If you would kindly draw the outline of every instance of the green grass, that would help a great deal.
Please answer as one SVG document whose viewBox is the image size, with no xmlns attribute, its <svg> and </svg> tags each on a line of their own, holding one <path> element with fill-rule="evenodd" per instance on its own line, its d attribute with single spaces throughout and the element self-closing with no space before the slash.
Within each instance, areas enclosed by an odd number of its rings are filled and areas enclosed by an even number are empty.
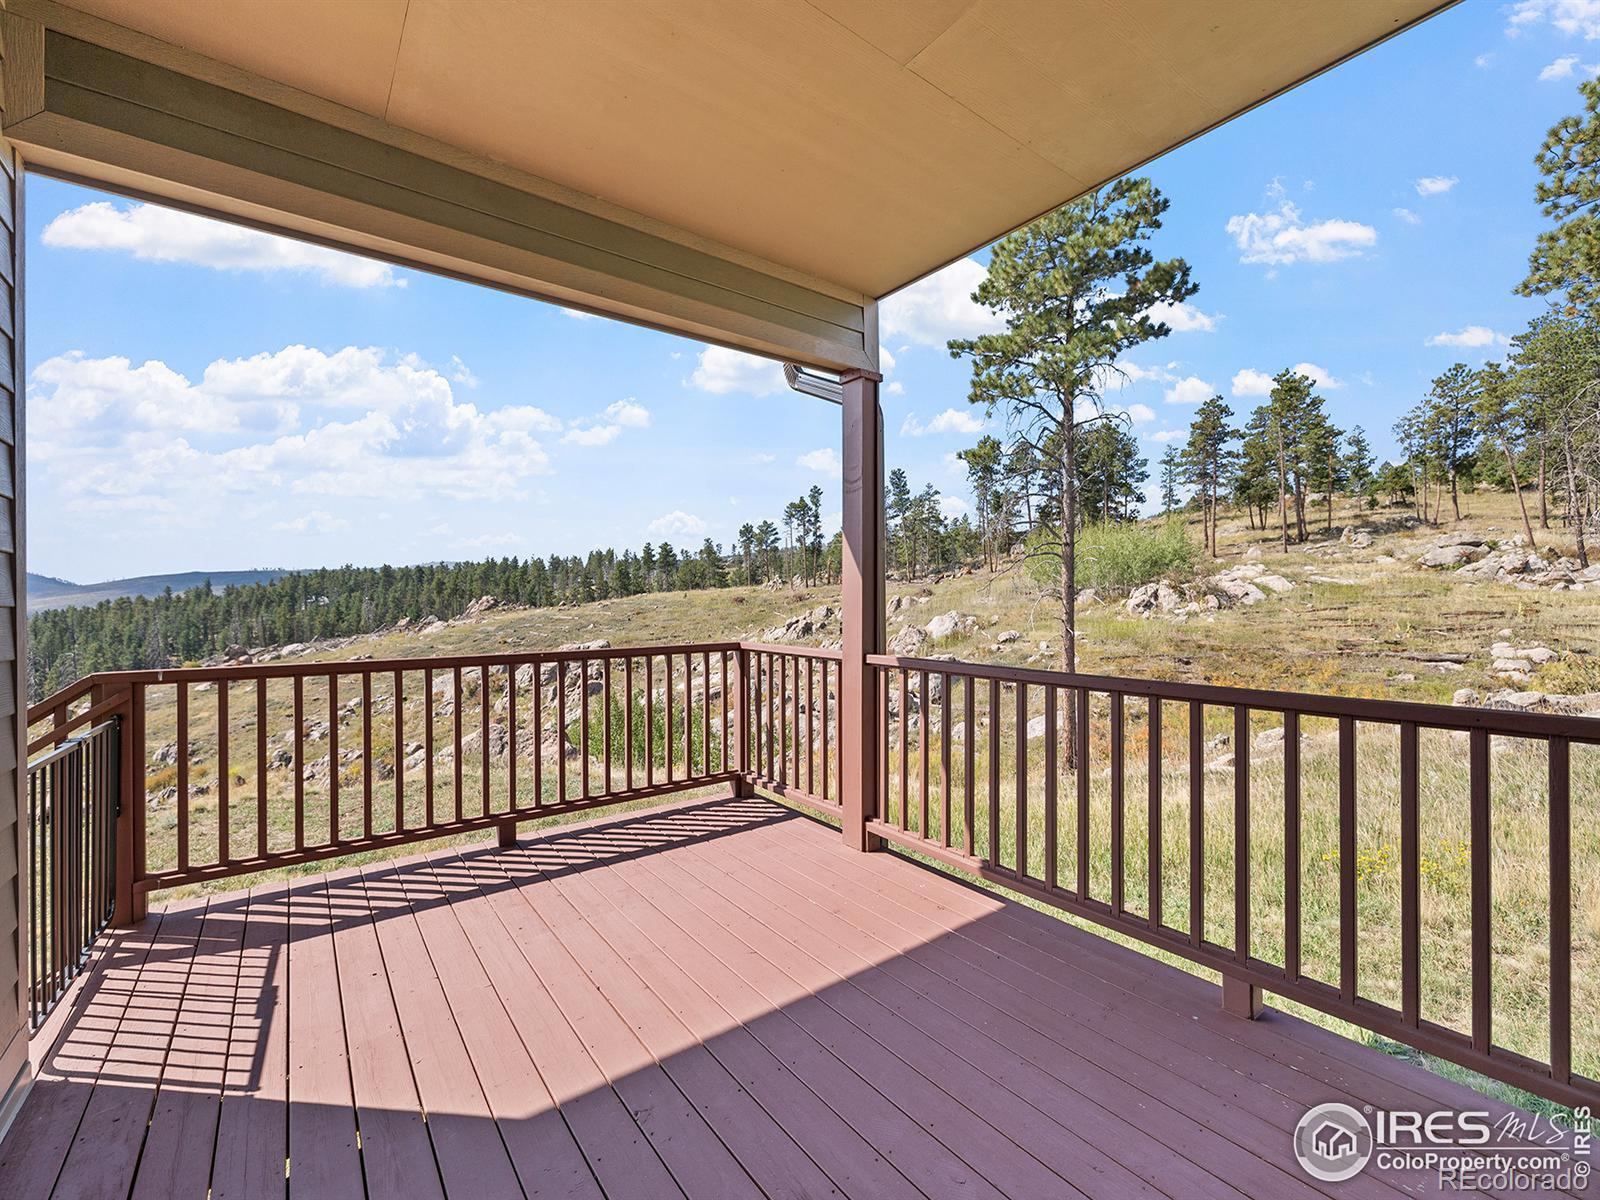
<svg viewBox="0 0 1600 1200">
<path fill-rule="evenodd" d="M 1191 575 L 1197 551 L 1182 520 L 1174 520 L 1144 523 L 1104 523 L 1087 526 L 1078 535 L 1075 548 L 1075 575 L 1078 588 L 1091 587 L 1101 590 L 1127 590 L 1164 577 L 1177 578 Z M 1048 587 L 1059 581 L 1060 555 L 1036 548 L 1030 559 L 1029 572 L 1037 582 Z"/>
</svg>

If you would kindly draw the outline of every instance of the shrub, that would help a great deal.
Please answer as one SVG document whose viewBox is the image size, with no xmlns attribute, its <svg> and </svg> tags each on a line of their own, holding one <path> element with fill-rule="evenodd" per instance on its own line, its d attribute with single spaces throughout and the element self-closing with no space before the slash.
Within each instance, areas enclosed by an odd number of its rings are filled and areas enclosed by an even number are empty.
<svg viewBox="0 0 1600 1200">
<path fill-rule="evenodd" d="M 1192 571 L 1194 546 L 1181 519 L 1158 522 L 1119 522 L 1092 524 L 1079 531 L 1076 548 L 1076 587 L 1128 590 L 1164 576 L 1185 575 Z M 1059 579 L 1059 555 L 1054 548 L 1030 547 L 1029 572 L 1036 581 L 1054 587 Z"/>
</svg>

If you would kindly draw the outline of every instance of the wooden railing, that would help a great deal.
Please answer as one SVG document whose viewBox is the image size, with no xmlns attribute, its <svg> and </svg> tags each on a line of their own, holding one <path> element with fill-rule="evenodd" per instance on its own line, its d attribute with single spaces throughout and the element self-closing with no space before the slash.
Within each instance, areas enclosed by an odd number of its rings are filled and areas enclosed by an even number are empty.
<svg viewBox="0 0 1600 1200">
<path fill-rule="evenodd" d="M 1600 1103 L 1600 891 L 1600 720 L 1135 680 L 869 655 L 864 668 L 878 723 L 864 834 L 1004 886 L 1222 974 L 1226 1005 L 1249 1016 L 1265 989 L 1568 1104 Z M 116 842 L 117 923 L 138 920 L 148 892 L 493 827 L 507 840 L 519 822 L 718 784 L 769 790 L 842 822 L 845 657 L 838 651 L 734 642 L 370 661 L 271 664 L 96 675 L 30 709 L 30 757 L 110 720 L 119 731 L 121 796 Z"/>
<path fill-rule="evenodd" d="M 1596 911 L 1595 870 L 1600 864 L 1600 721 L 1589 718 L 1188 685 L 869 655 L 877 680 L 880 744 L 879 810 L 867 828 L 879 838 L 990 880 L 1223 974 L 1226 1006 L 1253 1016 L 1262 988 L 1570 1105 L 1600 1103 L 1600 980 L 1584 971 L 1574 1004 L 1573 913 Z M 1581 834 L 1583 906 L 1573 891 L 1574 832 Z M 1600 967 L 1600 938 L 1589 928 L 1584 962 Z M 1574 822 L 1575 795 L 1585 812 Z"/>
<path fill-rule="evenodd" d="M 755 784 L 776 794 L 836 813 L 840 807 L 839 765 L 840 709 L 838 701 L 841 654 L 838 650 L 746 643 L 743 648 L 748 678 L 750 744 L 747 759 L 749 776 Z"/>
</svg>

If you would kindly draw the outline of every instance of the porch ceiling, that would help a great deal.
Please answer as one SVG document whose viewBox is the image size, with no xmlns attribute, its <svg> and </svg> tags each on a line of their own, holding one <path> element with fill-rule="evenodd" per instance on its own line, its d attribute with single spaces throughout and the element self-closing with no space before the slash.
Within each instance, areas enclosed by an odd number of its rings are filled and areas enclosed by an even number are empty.
<svg viewBox="0 0 1600 1200">
<path fill-rule="evenodd" d="M 742 0 L 677 0 L 667 5 L 559 0 L 463 3 L 458 0 L 212 0 L 73 0 L 70 6 L 871 297 L 880 296 L 1385 38 L 1440 7 L 1439 0 L 1224 0 L 1077 0 L 1048 4 L 1022 0 L 819 0 L 752 4 Z"/>
</svg>

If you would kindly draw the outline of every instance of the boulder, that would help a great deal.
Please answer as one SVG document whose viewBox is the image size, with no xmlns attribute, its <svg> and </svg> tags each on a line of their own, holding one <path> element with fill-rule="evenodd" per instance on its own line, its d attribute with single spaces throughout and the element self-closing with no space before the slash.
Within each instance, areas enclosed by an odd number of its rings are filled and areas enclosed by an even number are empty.
<svg viewBox="0 0 1600 1200">
<path fill-rule="evenodd" d="M 997 639 L 997 643 L 1003 645 L 1013 643 L 1019 640 L 1021 634 L 1016 630 L 1006 630 L 998 634 Z"/>
<path fill-rule="evenodd" d="M 1483 546 L 1455 543 L 1444 545 L 1436 545 L 1428 548 L 1416 559 L 1419 566 L 1432 569 L 1447 569 L 1454 568 L 1483 559 L 1487 552 Z"/>
<path fill-rule="evenodd" d="M 889 641 L 887 648 L 890 654 L 905 657 L 915 657 L 920 654 L 929 639 L 922 628 L 908 625 L 893 636 Z"/>
<path fill-rule="evenodd" d="M 1293 590 L 1295 585 L 1287 579 L 1279 575 L 1271 574 L 1264 574 L 1257 577 L 1254 581 L 1256 588 L 1265 589 L 1280 594 Z"/>
<path fill-rule="evenodd" d="M 461 615 L 462 619 L 475 619 L 498 606 L 498 599 L 491 595 L 484 595 L 473 601 L 468 605 Z"/>
<path fill-rule="evenodd" d="M 1455 691 L 1452 697 L 1452 704 L 1459 706 L 1478 706 L 1481 702 L 1481 696 L 1476 690 L 1469 688 L 1463 688 Z"/>
<path fill-rule="evenodd" d="M 976 618 L 952 610 L 934 618 L 925 627 L 925 631 L 931 639 L 940 640 L 954 636 L 971 633 L 977 628 Z"/>
</svg>

